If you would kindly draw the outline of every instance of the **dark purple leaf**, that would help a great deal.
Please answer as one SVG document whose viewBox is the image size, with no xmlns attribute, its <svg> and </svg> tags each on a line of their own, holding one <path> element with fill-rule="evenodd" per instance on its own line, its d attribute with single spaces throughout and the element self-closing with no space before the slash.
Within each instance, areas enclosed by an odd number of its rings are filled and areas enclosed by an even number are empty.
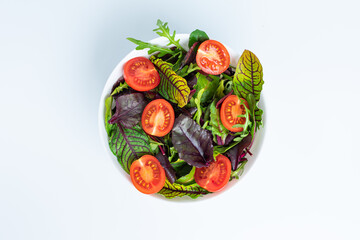
<svg viewBox="0 0 360 240">
<path fill-rule="evenodd" d="M 190 74 L 186 77 L 185 77 L 187 81 L 187 83 L 190 89 L 193 89 L 194 87 L 197 83 L 197 78 L 195 73 L 193 72 Z"/>
<path fill-rule="evenodd" d="M 197 167 L 204 167 L 208 166 L 210 162 L 214 161 L 213 154 L 213 148 L 212 137 L 211 133 L 207 130 L 203 129 L 193 120 L 189 117 L 184 115 L 180 115 L 175 121 L 174 126 L 172 130 L 172 140 L 174 148 L 178 151 L 179 158 L 187 162 L 189 165 Z"/>
<path fill-rule="evenodd" d="M 217 141 L 218 145 L 228 145 L 235 137 L 234 135 L 228 134 L 225 139 L 225 142 L 223 141 L 221 137 L 217 135 L 216 138 L 217 136 Z"/>
<path fill-rule="evenodd" d="M 195 61 L 197 50 L 196 52 L 197 48 L 197 47 L 200 43 L 199 42 L 195 42 L 190 48 L 188 52 L 186 54 L 180 66 L 180 68 L 181 70 L 184 66 L 189 64 Z"/>
<path fill-rule="evenodd" d="M 224 74 L 231 76 L 233 76 L 235 73 L 234 69 L 230 67 L 228 69 L 224 71 Z"/>
<path fill-rule="evenodd" d="M 168 157 L 160 152 L 155 156 L 160 163 L 161 165 L 164 169 L 167 177 L 170 183 L 174 183 L 176 180 L 176 173 L 174 169 L 171 165 L 168 159 Z"/>
<path fill-rule="evenodd" d="M 233 91 L 232 89 L 230 92 L 231 93 L 229 93 L 219 100 L 216 104 L 216 108 L 219 109 L 220 109 L 221 105 L 226 98 L 231 95 L 232 95 Z"/>
<path fill-rule="evenodd" d="M 120 124 L 126 128 L 131 128 L 135 126 L 141 119 L 141 116 L 144 109 L 147 104 L 145 100 L 144 95 L 141 93 L 135 93 L 131 94 L 128 94 L 119 96 L 116 100 L 116 111 L 115 113 L 109 121 L 110 125 L 116 123 Z"/>
<path fill-rule="evenodd" d="M 195 107 L 187 109 L 183 108 L 179 108 L 179 115 L 182 114 L 187 115 L 185 116 L 193 117 L 193 115 L 197 110 L 197 108 Z"/>
<path fill-rule="evenodd" d="M 220 145 L 224 145 L 224 143 L 221 138 L 220 136 L 216 135 L 217 140 L 217 144 Z"/>
<path fill-rule="evenodd" d="M 235 135 L 228 134 L 226 137 L 224 145 L 228 145 L 235 137 Z"/>
<path fill-rule="evenodd" d="M 251 134 L 250 134 L 243 138 L 239 144 L 232 148 L 224 154 L 226 154 L 230 159 L 233 172 L 234 171 L 237 169 L 238 165 L 243 157 L 244 157 L 243 153 L 244 149 L 248 147 L 251 143 L 252 138 Z"/>
</svg>

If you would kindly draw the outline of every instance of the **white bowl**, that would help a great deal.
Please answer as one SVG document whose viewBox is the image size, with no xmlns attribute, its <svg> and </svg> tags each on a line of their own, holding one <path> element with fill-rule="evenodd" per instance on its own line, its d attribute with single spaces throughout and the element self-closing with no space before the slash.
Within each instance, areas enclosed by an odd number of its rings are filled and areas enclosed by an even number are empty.
<svg viewBox="0 0 360 240">
<path fill-rule="evenodd" d="M 110 95 L 113 84 L 123 75 L 123 66 L 128 60 L 139 56 L 143 56 L 149 58 L 150 56 L 147 52 L 147 50 L 133 50 L 122 59 L 115 68 L 112 72 L 107 80 L 100 99 L 99 109 L 98 116 L 98 120 L 99 128 L 101 139 L 108 154 L 119 171 L 124 177 L 129 184 L 133 184 L 131 182 L 130 176 L 123 170 L 118 162 L 116 157 L 111 151 L 108 144 L 108 138 L 107 133 L 105 129 L 105 99 Z M 246 155 L 248 160 L 243 173 L 238 180 L 233 180 L 227 184 L 225 188 L 221 191 L 216 193 L 210 194 L 200 197 L 195 200 L 188 197 L 169 199 L 172 201 L 179 201 L 190 200 L 195 201 L 199 199 L 204 199 L 215 196 L 224 192 L 232 187 L 236 183 L 240 181 L 247 173 L 252 166 L 259 155 L 264 136 L 264 128 L 262 128 L 257 132 L 251 151 L 253 156 Z M 224 44 L 228 51 L 230 55 L 230 63 L 232 66 L 236 66 L 241 54 L 234 51 L 230 48 Z M 188 51 L 188 44 L 189 34 L 177 34 L 175 39 L 180 39 L 180 44 Z M 168 40 L 164 37 L 160 37 L 154 39 L 149 42 L 155 44 L 162 46 L 166 46 L 168 44 Z M 264 111 L 263 119 L 265 119 L 265 107 L 263 103 L 263 94 L 260 102 L 260 106 Z M 157 194 L 152 194 L 152 195 L 162 199 L 167 199 Z M 137 191 L 135 187 L 133 191 Z"/>
</svg>

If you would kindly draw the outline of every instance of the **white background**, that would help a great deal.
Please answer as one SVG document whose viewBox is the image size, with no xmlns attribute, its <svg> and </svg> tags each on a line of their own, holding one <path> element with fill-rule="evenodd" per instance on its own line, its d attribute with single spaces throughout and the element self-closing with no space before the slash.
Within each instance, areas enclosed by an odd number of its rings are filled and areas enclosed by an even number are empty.
<svg viewBox="0 0 360 240">
<path fill-rule="evenodd" d="M 359 28 L 360 18 L 358 1 L 279 1 L 128 1 L 87 1 L 83 0 L 45 1 L 0 1 L 0 110 L 0 239 L 224 239 L 360 239 L 360 204 L 359 109 L 359 75 L 360 37 Z M 99 139 L 97 117 L 100 96 L 107 77 L 115 66 L 134 46 L 126 37 L 148 40 L 157 36 L 152 32 L 158 18 L 169 22 L 170 27 L 180 33 L 188 33 L 197 28 L 206 31 L 211 38 L 219 40 L 240 52 L 249 48 L 259 57 L 264 68 L 264 94 L 267 113 L 265 141 L 255 165 L 242 181 L 224 193 L 206 200 L 190 202 L 171 202 L 139 194 L 123 177 L 108 156 Z"/>
</svg>

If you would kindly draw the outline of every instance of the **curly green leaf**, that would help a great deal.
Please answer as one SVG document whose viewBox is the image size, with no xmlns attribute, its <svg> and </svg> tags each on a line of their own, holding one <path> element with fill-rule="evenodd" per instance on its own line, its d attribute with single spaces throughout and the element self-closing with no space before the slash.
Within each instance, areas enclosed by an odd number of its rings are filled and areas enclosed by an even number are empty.
<svg viewBox="0 0 360 240">
<path fill-rule="evenodd" d="M 168 48 L 164 48 L 156 45 L 132 38 L 128 38 L 126 39 L 137 45 L 139 45 L 134 49 L 138 50 L 149 49 L 148 52 L 149 56 L 150 55 L 154 53 L 159 52 L 159 55 L 157 56 L 161 57 L 167 54 L 169 54 L 173 55 L 178 54 L 177 52 L 172 50 Z"/>
<path fill-rule="evenodd" d="M 175 41 L 176 32 L 175 30 L 171 36 L 170 31 L 170 30 L 167 22 L 163 23 L 159 18 L 157 21 L 157 24 L 158 28 L 153 30 L 154 31 L 160 36 L 165 37 L 170 40 L 168 45 L 173 44 L 179 49 L 182 51 L 185 51 L 181 45 L 180 44 L 180 39 L 176 40 Z"/>
</svg>

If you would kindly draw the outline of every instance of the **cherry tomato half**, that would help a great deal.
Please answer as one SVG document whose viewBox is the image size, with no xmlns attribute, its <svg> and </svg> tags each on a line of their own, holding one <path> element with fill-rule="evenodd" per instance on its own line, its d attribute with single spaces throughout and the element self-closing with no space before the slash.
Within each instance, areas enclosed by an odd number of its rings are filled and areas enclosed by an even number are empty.
<svg viewBox="0 0 360 240">
<path fill-rule="evenodd" d="M 160 137 L 164 136 L 170 132 L 173 126 L 175 118 L 174 110 L 170 103 L 163 99 L 157 99 L 150 102 L 145 108 L 143 112 L 141 121 L 144 131 L 150 135 L 152 135 Z"/>
<path fill-rule="evenodd" d="M 132 88 L 138 91 L 147 91 L 153 89 L 160 84 L 160 78 L 159 74 L 150 60 L 144 57 L 135 57 L 126 62 L 124 66 L 124 78 L 127 84 Z"/>
<path fill-rule="evenodd" d="M 139 159 L 133 162 L 131 166 L 130 171 L 131 180 L 134 185 L 136 189 L 143 193 L 148 194 L 156 193 L 162 189 L 165 183 L 165 172 L 163 168 L 155 157 L 150 155 L 144 155 Z"/>
<path fill-rule="evenodd" d="M 212 162 L 208 167 L 198 168 L 195 171 L 195 180 L 198 185 L 211 192 L 215 192 L 221 190 L 228 182 L 230 177 L 231 171 L 231 163 L 229 159 L 223 155 L 222 156 L 221 154 L 216 157 L 216 161 Z"/>
<path fill-rule="evenodd" d="M 229 95 L 224 101 L 221 106 L 220 113 L 220 118 L 223 125 L 229 130 L 233 132 L 241 132 L 244 130 L 243 127 L 239 127 L 235 128 L 231 126 L 238 124 L 246 125 L 247 121 L 249 121 L 250 116 L 246 117 L 246 112 L 245 105 L 248 109 L 249 108 L 248 104 L 245 99 L 241 98 L 240 100 L 236 95 Z M 237 116 L 241 115 L 241 117 Z"/>
<path fill-rule="evenodd" d="M 225 71 L 229 67 L 230 63 L 230 56 L 227 50 L 224 45 L 217 41 L 212 40 L 205 41 L 199 46 L 196 57 L 196 62 L 203 72 L 214 75 L 218 75 Z"/>
</svg>

